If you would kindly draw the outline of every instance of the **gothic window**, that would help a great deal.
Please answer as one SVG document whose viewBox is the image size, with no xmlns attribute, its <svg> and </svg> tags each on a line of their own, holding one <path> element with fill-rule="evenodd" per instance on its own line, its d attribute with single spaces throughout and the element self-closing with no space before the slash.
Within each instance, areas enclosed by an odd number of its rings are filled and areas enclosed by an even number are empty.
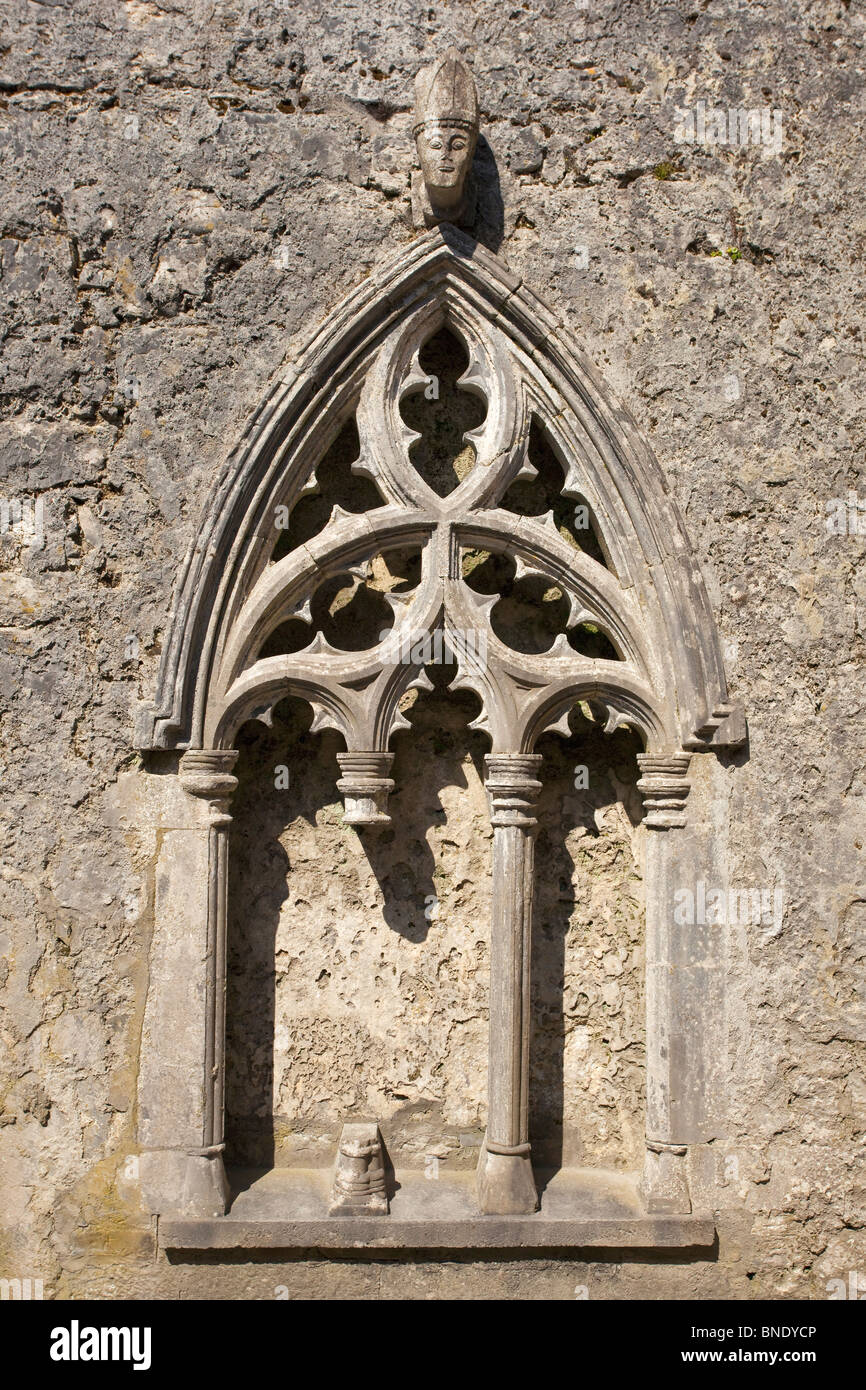
<svg viewBox="0 0 866 1390">
<path fill-rule="evenodd" d="M 447 225 L 429 232 L 341 304 L 268 398 L 217 483 L 181 580 L 154 706 L 140 715 L 140 747 L 184 750 L 179 778 L 205 817 L 178 828 L 181 866 L 167 867 L 158 911 L 149 1028 L 160 1026 L 179 1055 L 167 1061 L 144 1048 L 142 1067 L 143 1134 L 155 1210 L 198 1216 L 224 1212 L 228 1200 L 223 1161 L 225 935 L 229 806 L 239 732 L 251 719 L 270 723 L 276 705 L 290 697 L 312 706 L 310 730 L 336 733 L 346 822 L 368 837 L 389 822 L 394 732 L 412 728 L 407 712 L 418 691 L 429 689 L 430 642 L 445 644 L 450 691 L 470 692 L 479 711 L 471 726 L 486 738 L 485 777 L 494 837 L 487 1130 L 478 1168 L 478 1214 L 524 1217 L 539 1207 L 529 1136 L 530 916 L 542 735 L 569 734 L 578 708 L 610 734 L 626 728 L 638 742 L 647 827 L 655 841 L 647 861 L 647 1135 L 640 1191 L 645 1211 L 689 1218 L 671 1242 L 703 1238 L 690 1213 L 687 1147 L 707 1127 L 699 1028 L 674 1050 L 670 1038 L 688 1030 L 689 1010 L 669 967 L 683 944 L 670 940 L 665 913 L 673 856 L 697 852 L 686 828 L 690 754 L 743 741 L 742 714 L 728 702 L 716 628 L 681 521 L 650 452 L 552 314 L 495 258 Z M 202 934 L 200 1018 L 178 1024 L 169 976 L 191 948 L 178 935 L 180 921 Z M 387 1208 L 375 1127 L 349 1126 L 340 1147 L 345 1163 L 367 1165 L 369 1211 Z M 198 912 L 189 906 L 193 871 L 203 884 Z M 165 1237 L 185 1242 L 180 1222 Z"/>
</svg>

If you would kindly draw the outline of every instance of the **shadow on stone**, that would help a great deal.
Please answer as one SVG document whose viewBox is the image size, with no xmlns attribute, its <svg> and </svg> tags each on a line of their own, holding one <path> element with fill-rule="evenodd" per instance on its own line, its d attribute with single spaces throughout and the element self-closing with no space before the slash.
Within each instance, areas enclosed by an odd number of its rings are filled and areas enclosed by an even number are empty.
<svg viewBox="0 0 866 1390">
<path fill-rule="evenodd" d="M 530 1039 L 530 1140 L 539 1193 L 564 1165 L 637 1166 L 642 1155 L 643 1076 L 632 1074 L 630 1087 L 598 1085 L 586 1075 L 567 1078 L 566 1047 L 586 1043 L 584 1070 L 625 1069 L 609 1046 L 615 1035 L 641 1071 L 643 1052 L 643 971 L 634 958 L 643 945 L 644 918 L 623 890 L 633 871 L 625 853 L 628 834 L 642 819 L 636 758 L 641 743 L 629 730 L 620 730 L 609 737 L 574 715 L 570 738 L 543 736 L 535 750 L 543 754 L 535 860 Z M 622 952 L 631 963 L 629 988 L 622 989 L 605 975 L 602 966 L 617 970 Z M 609 1139 L 597 1143 L 603 1113 L 612 1113 Z M 569 1116 L 565 1099 L 567 1089 L 577 1098 L 578 1110 Z M 627 1108 L 639 1107 L 630 1126 Z M 595 953 L 604 950 L 604 960 L 598 963 Z"/>
<path fill-rule="evenodd" d="M 498 170 L 492 148 L 484 136 L 480 134 L 475 155 L 474 170 L 477 192 L 477 209 L 475 225 L 476 239 L 494 253 L 498 252 L 504 239 L 504 207 Z"/>
<path fill-rule="evenodd" d="M 252 720 L 239 732 L 236 771 L 239 781 L 232 808 L 227 956 L 226 1057 L 226 1160 L 229 1165 L 269 1167 L 275 1160 L 274 1085 L 277 967 L 277 935 L 282 907 L 289 896 L 289 876 L 293 867 L 279 837 L 299 814 L 314 826 L 317 811 L 335 800 L 334 782 L 339 774 L 335 753 L 343 741 L 329 730 L 320 735 L 309 735 L 313 712 L 303 700 L 286 699 L 275 708 L 272 728 Z M 286 779 L 279 769 L 288 770 L 288 787 L 278 785 Z"/>
</svg>

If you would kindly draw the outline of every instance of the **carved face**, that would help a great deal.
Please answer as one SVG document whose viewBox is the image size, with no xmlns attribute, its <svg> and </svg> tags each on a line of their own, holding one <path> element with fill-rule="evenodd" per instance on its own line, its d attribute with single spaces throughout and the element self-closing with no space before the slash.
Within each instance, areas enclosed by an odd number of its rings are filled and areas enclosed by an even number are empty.
<svg viewBox="0 0 866 1390">
<path fill-rule="evenodd" d="M 416 144 L 425 184 L 432 194 L 444 195 L 450 199 L 461 197 L 474 152 L 474 141 L 472 132 L 462 128 L 438 124 L 423 127 L 416 136 Z"/>
</svg>

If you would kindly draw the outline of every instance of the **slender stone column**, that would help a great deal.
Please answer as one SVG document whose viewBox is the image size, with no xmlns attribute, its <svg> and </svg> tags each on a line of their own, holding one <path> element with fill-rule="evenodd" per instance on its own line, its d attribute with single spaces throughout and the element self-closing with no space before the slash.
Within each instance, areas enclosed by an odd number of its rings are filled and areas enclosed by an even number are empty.
<svg viewBox="0 0 866 1390">
<path fill-rule="evenodd" d="M 668 756 L 637 755 L 642 776 L 637 785 L 645 804 L 648 830 L 646 877 L 646 1046 L 647 1060 L 646 1153 L 640 1188 L 649 1213 L 688 1214 L 691 1210 L 687 1170 L 687 1147 L 679 1134 L 687 1076 L 673 1021 L 682 949 L 673 920 L 674 894 L 685 865 L 689 863 L 685 808 L 690 786 L 686 776 L 691 756 L 682 752 Z"/>
<path fill-rule="evenodd" d="M 238 782 L 231 771 L 238 755 L 234 750 L 190 750 L 181 758 L 179 783 L 194 803 L 178 825 L 164 831 L 157 868 L 154 934 L 151 958 L 151 982 L 144 1022 L 139 1097 L 142 1189 L 153 1211 L 171 1210 L 192 1216 L 218 1216 L 227 1210 L 228 1188 L 223 1161 L 224 1137 L 226 939 L 229 800 Z"/>
<path fill-rule="evenodd" d="M 504 754 L 485 757 L 486 785 L 490 799 L 493 830 L 493 897 L 491 947 L 488 1095 L 488 1124 L 477 1173 L 478 1202 L 482 1213 L 509 1215 L 534 1212 L 539 1205 L 531 1163 L 528 1124 L 529 1024 L 530 958 L 534 836 L 537 824 L 534 812 L 542 784 L 534 777 L 541 764 L 541 755 Z"/>
</svg>

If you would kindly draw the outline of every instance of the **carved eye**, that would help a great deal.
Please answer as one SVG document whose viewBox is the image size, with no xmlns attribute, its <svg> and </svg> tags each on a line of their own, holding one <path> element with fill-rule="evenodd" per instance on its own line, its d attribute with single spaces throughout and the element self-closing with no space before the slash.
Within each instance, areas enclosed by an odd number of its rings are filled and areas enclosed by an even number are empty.
<svg viewBox="0 0 866 1390">
<path fill-rule="evenodd" d="M 466 141 L 461 137 L 456 137 L 452 142 L 451 146 L 454 151 L 460 151 L 466 148 Z"/>
<path fill-rule="evenodd" d="M 441 150 L 442 146 L 442 141 L 440 136 L 429 138 L 428 142 L 429 148 L 433 150 Z"/>
</svg>

